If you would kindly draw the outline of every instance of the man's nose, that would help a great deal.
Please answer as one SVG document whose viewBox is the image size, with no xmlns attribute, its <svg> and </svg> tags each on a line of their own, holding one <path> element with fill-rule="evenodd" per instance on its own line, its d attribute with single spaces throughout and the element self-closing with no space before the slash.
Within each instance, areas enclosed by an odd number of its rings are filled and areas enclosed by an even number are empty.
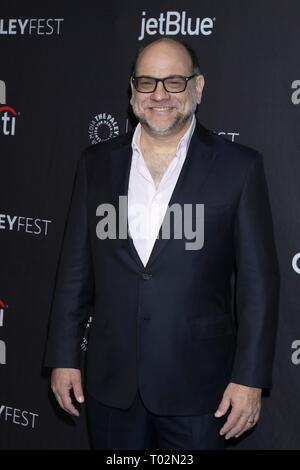
<svg viewBox="0 0 300 470">
<path fill-rule="evenodd" d="M 165 89 L 162 82 L 158 82 L 157 85 L 156 90 L 152 93 L 151 98 L 157 100 L 163 100 L 169 98 L 169 94 L 168 93 Z"/>
</svg>

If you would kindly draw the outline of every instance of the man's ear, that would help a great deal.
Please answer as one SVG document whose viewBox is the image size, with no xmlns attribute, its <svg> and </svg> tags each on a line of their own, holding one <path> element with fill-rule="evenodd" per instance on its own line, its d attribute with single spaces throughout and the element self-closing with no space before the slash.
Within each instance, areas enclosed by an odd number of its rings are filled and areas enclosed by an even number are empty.
<svg viewBox="0 0 300 470">
<path fill-rule="evenodd" d="M 132 78 L 130 78 L 130 82 L 131 92 L 130 104 L 132 105 L 132 103 L 134 92 L 135 91 L 134 88 L 132 81 Z"/>
<path fill-rule="evenodd" d="M 196 78 L 196 90 L 197 100 L 197 104 L 200 104 L 201 102 L 203 90 L 205 84 L 205 80 L 203 75 L 198 75 Z"/>
</svg>

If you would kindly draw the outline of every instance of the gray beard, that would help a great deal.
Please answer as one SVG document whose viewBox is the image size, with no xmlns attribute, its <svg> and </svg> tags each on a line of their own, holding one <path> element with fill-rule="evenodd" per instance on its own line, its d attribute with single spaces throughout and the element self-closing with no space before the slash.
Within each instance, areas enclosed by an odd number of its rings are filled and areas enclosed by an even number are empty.
<svg viewBox="0 0 300 470">
<path fill-rule="evenodd" d="M 170 125 L 169 127 L 165 128 L 160 128 L 153 126 L 144 118 L 140 116 L 136 115 L 140 123 L 145 129 L 149 130 L 152 134 L 161 135 L 169 135 L 173 133 L 173 131 L 177 130 L 183 127 L 188 121 L 194 113 L 194 110 L 191 110 L 190 112 L 184 115 L 182 114 L 178 114 L 174 120 Z"/>
</svg>

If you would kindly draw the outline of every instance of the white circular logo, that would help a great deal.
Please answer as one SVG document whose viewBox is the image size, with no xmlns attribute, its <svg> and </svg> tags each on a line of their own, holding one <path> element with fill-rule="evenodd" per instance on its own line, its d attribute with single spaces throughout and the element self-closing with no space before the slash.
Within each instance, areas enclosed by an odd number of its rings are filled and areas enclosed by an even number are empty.
<svg viewBox="0 0 300 470">
<path fill-rule="evenodd" d="M 292 266 L 295 272 L 299 274 L 300 274 L 300 267 L 298 266 L 298 262 L 300 258 L 300 253 L 297 253 L 293 258 L 292 262 Z"/>
<path fill-rule="evenodd" d="M 119 135 L 119 127 L 117 122 L 114 117 L 110 114 L 105 113 L 101 113 L 96 115 L 91 122 L 89 126 L 89 137 L 92 144 L 95 144 L 107 140 L 111 139 Z"/>
</svg>

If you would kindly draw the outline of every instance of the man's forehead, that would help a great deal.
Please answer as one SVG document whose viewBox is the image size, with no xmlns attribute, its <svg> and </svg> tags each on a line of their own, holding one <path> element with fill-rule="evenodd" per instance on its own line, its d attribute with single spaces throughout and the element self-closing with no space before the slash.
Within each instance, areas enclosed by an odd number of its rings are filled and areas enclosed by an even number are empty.
<svg viewBox="0 0 300 470">
<path fill-rule="evenodd" d="M 188 53 L 184 47 L 171 41 L 162 41 L 150 45 L 143 50 L 137 60 L 136 69 L 140 72 L 141 69 L 157 69 L 155 68 L 170 69 L 179 68 L 183 70 L 190 69 L 192 62 L 190 57 Z"/>
</svg>

